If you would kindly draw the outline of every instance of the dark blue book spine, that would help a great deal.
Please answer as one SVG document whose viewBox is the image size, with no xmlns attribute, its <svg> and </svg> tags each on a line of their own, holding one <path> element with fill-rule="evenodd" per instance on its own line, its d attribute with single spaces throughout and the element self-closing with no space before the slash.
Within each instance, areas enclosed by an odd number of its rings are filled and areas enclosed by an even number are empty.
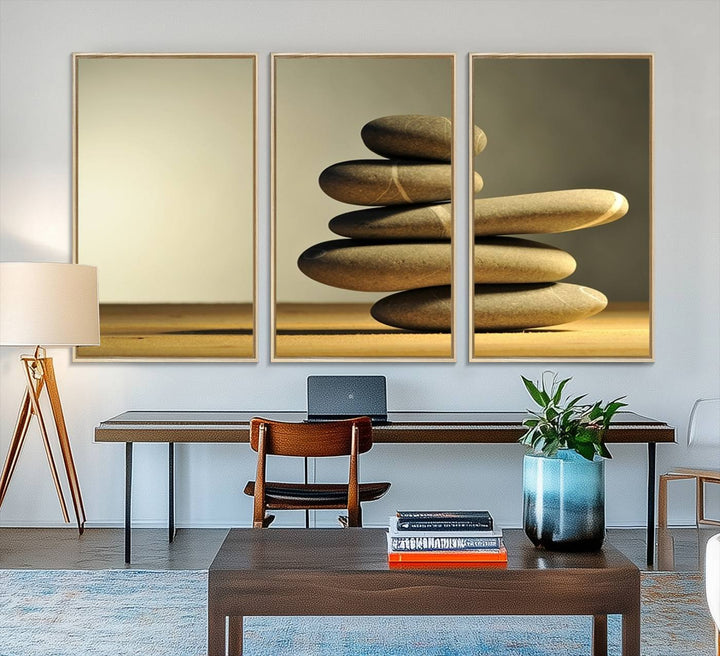
<svg viewBox="0 0 720 656">
<path fill-rule="evenodd" d="M 473 521 L 450 520 L 442 521 L 406 520 L 398 519 L 397 524 L 397 529 L 401 531 L 476 531 L 480 530 L 484 531 L 493 529 L 492 519 L 487 520 Z"/>
<path fill-rule="evenodd" d="M 408 520 L 440 521 L 447 520 L 457 520 L 470 521 L 491 520 L 491 514 L 487 511 L 473 511 L 470 510 L 466 511 L 397 511 L 397 519 Z"/>
</svg>

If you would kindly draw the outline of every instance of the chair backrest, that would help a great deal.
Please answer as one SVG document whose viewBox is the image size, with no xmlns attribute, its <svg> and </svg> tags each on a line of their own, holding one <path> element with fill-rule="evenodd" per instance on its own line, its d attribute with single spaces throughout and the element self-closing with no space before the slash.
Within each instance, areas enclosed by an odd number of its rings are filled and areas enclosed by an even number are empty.
<svg viewBox="0 0 720 656">
<path fill-rule="evenodd" d="M 360 417 L 337 421 L 290 423 L 255 417 L 250 422 L 250 445 L 253 450 L 258 451 L 260 429 L 264 424 L 266 454 L 273 455 L 308 457 L 342 456 L 351 454 L 353 425 L 357 427 L 358 435 L 358 453 L 364 453 L 372 447 L 372 424 L 369 417 Z"/>
<path fill-rule="evenodd" d="M 703 398 L 695 401 L 690 414 L 688 426 L 688 446 L 711 446 L 720 447 L 720 398 Z"/>
</svg>

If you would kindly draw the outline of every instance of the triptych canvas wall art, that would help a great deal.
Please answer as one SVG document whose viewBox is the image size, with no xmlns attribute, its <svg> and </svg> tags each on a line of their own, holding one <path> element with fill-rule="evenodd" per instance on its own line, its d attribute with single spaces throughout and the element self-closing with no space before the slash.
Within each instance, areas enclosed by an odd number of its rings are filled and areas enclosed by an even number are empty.
<svg viewBox="0 0 720 656">
<path fill-rule="evenodd" d="M 471 260 L 475 264 L 470 302 L 473 318 L 470 351 L 474 359 L 497 358 L 647 359 L 651 357 L 651 222 L 652 58 L 647 55 L 471 55 L 471 120 L 485 132 L 488 146 L 474 158 L 474 169 L 482 173 L 486 184 L 471 200 Z"/>
<path fill-rule="evenodd" d="M 79 54 L 74 56 L 74 195 L 76 262 L 98 266 L 101 346 L 76 348 L 77 359 L 219 359 L 252 360 L 256 357 L 255 287 L 257 57 L 253 55 L 125 55 Z"/>
<path fill-rule="evenodd" d="M 274 56 L 274 221 L 275 291 L 273 356 L 277 358 L 452 358 L 452 301 L 449 293 L 453 275 L 452 167 L 454 59 L 452 55 L 294 56 Z M 447 291 L 442 331 L 434 329 L 433 320 L 422 308 L 408 312 L 403 303 L 403 293 L 421 288 L 434 295 L 438 286 Z"/>
<path fill-rule="evenodd" d="M 454 361 L 459 337 L 468 336 L 470 361 L 527 359 L 642 360 L 651 359 L 652 57 L 648 55 L 469 55 L 469 125 L 458 124 L 454 54 L 286 54 L 271 56 L 271 200 L 269 252 L 256 255 L 257 155 L 257 63 L 255 55 L 75 55 L 75 248 L 77 261 L 99 266 L 102 346 L 77 349 L 78 359 L 256 360 L 256 275 L 270 269 L 270 348 L 272 361 Z M 452 161 L 463 148 L 468 152 L 467 203 L 457 201 L 456 185 L 466 174 Z M 469 239 L 468 268 L 456 269 L 458 233 Z M 466 304 L 470 326 L 457 325 L 458 306 Z M 469 297 L 455 293 L 459 280 L 467 281 Z"/>
</svg>

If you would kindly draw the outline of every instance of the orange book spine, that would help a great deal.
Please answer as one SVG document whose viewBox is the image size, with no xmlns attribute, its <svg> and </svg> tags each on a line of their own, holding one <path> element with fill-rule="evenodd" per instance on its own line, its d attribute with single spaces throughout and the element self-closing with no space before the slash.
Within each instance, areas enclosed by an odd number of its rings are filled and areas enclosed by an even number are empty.
<svg viewBox="0 0 720 656">
<path fill-rule="evenodd" d="M 414 562 L 396 562 L 390 561 L 388 565 L 390 569 L 421 569 L 425 570 L 436 569 L 455 569 L 459 568 L 480 569 L 503 569 L 507 568 L 507 562 L 468 561 L 450 562 L 433 561 L 433 562 L 422 561 Z"/>
<path fill-rule="evenodd" d="M 389 562 L 394 563 L 425 562 L 423 563 L 484 562 L 507 562 L 507 552 L 504 546 L 498 550 L 472 551 L 427 551 L 405 552 L 389 552 Z"/>
</svg>

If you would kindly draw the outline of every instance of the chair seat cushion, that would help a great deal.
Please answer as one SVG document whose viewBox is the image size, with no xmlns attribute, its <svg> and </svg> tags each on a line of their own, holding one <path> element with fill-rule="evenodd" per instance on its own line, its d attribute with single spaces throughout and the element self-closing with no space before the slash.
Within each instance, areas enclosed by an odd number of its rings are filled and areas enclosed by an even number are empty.
<svg viewBox="0 0 720 656">
<path fill-rule="evenodd" d="M 346 484 L 312 484 L 267 482 L 265 486 L 267 507 L 274 507 L 280 505 L 291 508 L 343 508 L 347 506 L 348 495 Z M 372 501 L 380 498 L 386 493 L 390 486 L 389 482 L 359 484 L 360 502 Z M 244 494 L 254 497 L 255 489 L 255 482 L 250 480 L 245 487 Z"/>
</svg>

